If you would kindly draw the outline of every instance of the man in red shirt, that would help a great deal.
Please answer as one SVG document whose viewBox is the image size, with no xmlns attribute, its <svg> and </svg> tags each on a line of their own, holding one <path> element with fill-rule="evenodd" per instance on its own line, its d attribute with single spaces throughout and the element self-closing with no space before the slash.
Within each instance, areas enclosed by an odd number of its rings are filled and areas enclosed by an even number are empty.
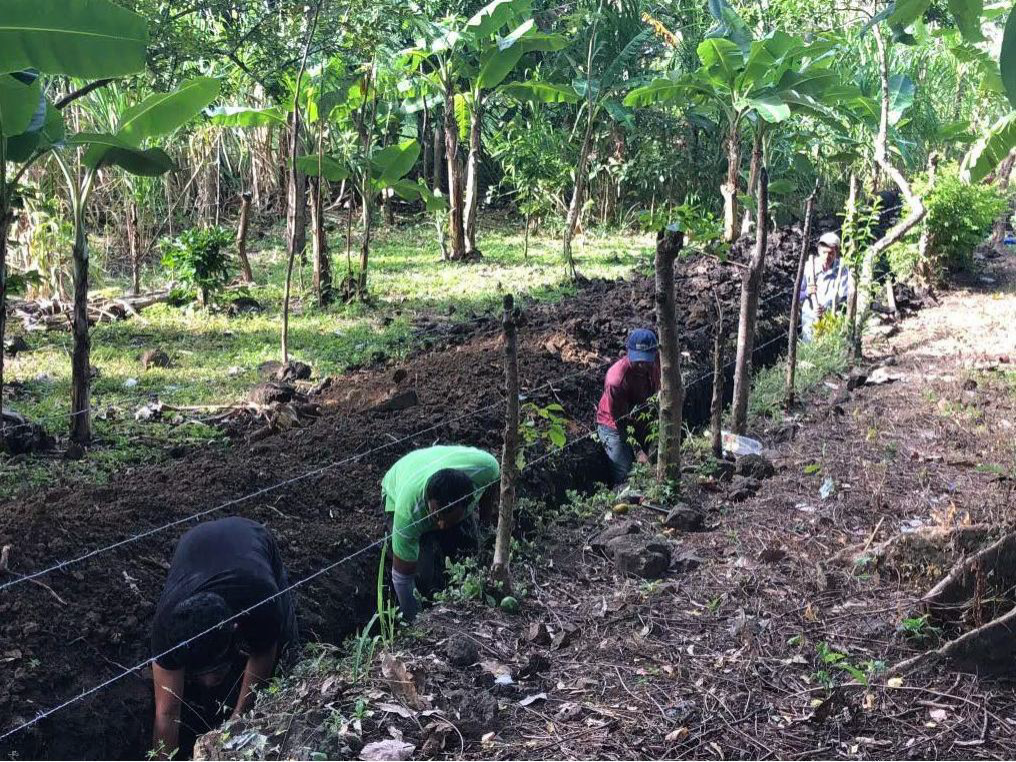
<svg viewBox="0 0 1016 762">
<path fill-rule="evenodd" d="M 660 390 L 660 369 L 657 337 L 653 331 L 643 328 L 632 331 L 626 343 L 627 355 L 612 365 L 606 376 L 603 393 L 597 411 L 597 430 L 611 463 L 611 472 L 615 485 L 625 482 L 636 459 L 641 463 L 649 462 L 646 452 L 649 427 L 641 415 L 646 411 L 638 409 Z M 633 449 L 632 442 L 639 448 L 637 452 Z"/>
</svg>

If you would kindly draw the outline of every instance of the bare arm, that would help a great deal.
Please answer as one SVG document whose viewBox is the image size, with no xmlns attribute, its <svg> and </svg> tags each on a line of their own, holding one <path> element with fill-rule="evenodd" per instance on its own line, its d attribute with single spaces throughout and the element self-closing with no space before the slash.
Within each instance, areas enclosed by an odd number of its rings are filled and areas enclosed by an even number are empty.
<svg viewBox="0 0 1016 762">
<path fill-rule="evenodd" d="M 153 749 L 158 759 L 169 759 L 176 751 L 178 747 L 180 712 L 184 687 L 184 669 L 168 670 L 153 663 L 153 677 L 155 712 L 153 727 Z"/>
<path fill-rule="evenodd" d="M 271 644 L 269 649 L 259 654 L 253 654 L 249 656 L 246 664 L 238 697 L 231 719 L 235 719 L 242 715 L 249 707 L 254 689 L 264 684 L 272 677 L 278 652 L 278 642 Z"/>
</svg>

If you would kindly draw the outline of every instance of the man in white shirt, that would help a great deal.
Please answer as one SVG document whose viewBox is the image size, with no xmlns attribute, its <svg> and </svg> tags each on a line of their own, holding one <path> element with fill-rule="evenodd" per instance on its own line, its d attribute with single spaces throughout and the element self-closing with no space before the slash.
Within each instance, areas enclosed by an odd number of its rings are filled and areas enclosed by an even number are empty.
<svg viewBox="0 0 1016 762">
<path fill-rule="evenodd" d="M 802 337 L 806 341 L 813 339 L 815 323 L 828 311 L 835 311 L 845 307 L 850 293 L 851 285 L 850 271 L 840 258 L 840 238 L 835 232 L 827 232 L 820 237 L 816 253 L 806 263 L 804 280 L 800 292 Z"/>
</svg>

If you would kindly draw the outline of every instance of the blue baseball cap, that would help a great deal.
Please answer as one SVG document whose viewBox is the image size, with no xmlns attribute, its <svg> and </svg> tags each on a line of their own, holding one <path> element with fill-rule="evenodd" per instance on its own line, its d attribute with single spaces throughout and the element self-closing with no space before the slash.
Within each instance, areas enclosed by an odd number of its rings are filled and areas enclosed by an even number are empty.
<svg viewBox="0 0 1016 762">
<path fill-rule="evenodd" d="M 656 334 L 652 330 L 641 328 L 632 331 L 626 343 L 628 357 L 631 362 L 654 362 L 658 351 L 658 342 Z"/>
</svg>

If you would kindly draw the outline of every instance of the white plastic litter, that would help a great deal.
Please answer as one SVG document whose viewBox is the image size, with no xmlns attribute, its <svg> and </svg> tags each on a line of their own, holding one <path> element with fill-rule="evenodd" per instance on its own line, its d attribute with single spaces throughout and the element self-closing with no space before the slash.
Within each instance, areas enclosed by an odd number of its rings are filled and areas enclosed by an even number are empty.
<svg viewBox="0 0 1016 762">
<path fill-rule="evenodd" d="M 734 456 L 755 455 L 761 454 L 763 450 L 762 443 L 754 439 L 734 434 L 723 430 L 722 435 L 722 447 L 725 452 Z"/>
</svg>

